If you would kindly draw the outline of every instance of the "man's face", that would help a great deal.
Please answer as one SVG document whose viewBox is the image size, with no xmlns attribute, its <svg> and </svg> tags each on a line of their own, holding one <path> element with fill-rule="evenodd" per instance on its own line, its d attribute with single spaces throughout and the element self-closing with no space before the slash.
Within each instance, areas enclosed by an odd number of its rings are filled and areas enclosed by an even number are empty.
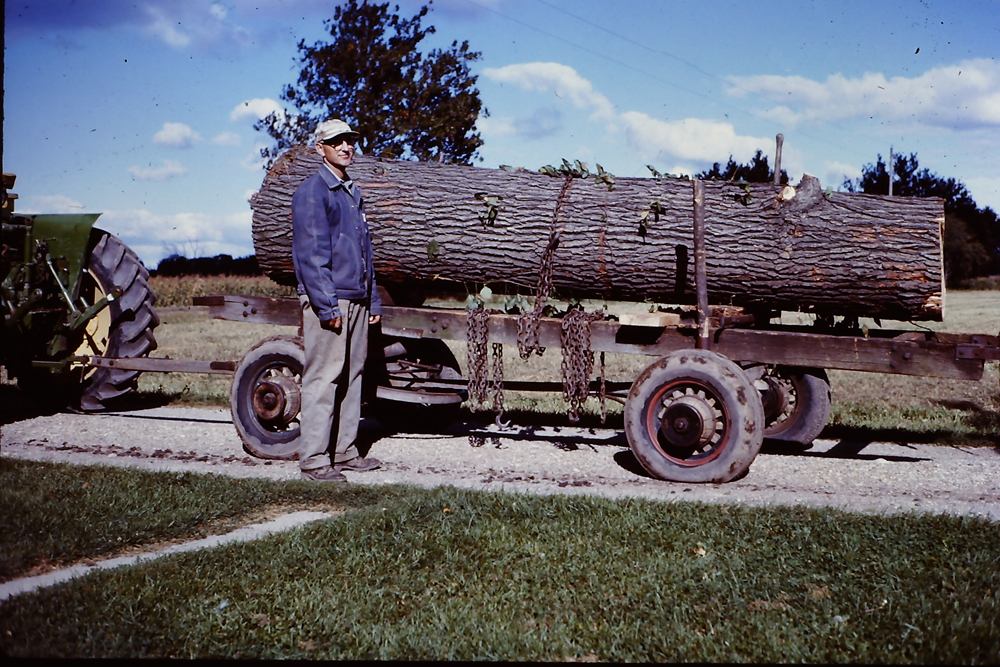
<svg viewBox="0 0 1000 667">
<path fill-rule="evenodd" d="M 352 162 L 355 152 L 354 139 L 349 135 L 340 135 L 318 143 L 316 147 L 317 152 L 332 166 L 341 170 L 345 170 Z"/>
</svg>

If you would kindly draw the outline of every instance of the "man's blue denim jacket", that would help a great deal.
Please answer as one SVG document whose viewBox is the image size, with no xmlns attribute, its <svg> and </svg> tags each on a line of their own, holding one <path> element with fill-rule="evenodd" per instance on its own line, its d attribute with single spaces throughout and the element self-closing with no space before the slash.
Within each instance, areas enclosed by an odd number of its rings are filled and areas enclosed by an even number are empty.
<svg viewBox="0 0 1000 667">
<path fill-rule="evenodd" d="M 329 320 L 342 316 L 337 299 L 370 301 L 370 314 L 381 315 L 381 299 L 376 288 L 371 239 L 364 212 L 364 203 L 359 187 L 355 185 L 351 190 L 325 164 L 297 189 L 292 200 L 293 262 L 298 284 L 297 293 L 307 295 L 320 320 Z"/>
</svg>

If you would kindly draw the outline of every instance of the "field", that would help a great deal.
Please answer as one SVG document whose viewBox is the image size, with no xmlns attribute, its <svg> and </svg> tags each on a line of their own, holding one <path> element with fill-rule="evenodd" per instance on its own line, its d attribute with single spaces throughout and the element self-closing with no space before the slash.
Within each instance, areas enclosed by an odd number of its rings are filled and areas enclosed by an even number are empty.
<svg viewBox="0 0 1000 667">
<path fill-rule="evenodd" d="M 981 382 L 836 371 L 829 372 L 834 400 L 832 416 L 824 436 L 864 438 L 876 440 L 995 446 L 1000 440 L 1000 374 L 996 363 L 990 363 Z M 205 309 L 182 306 L 194 296 L 212 293 L 235 293 L 289 296 L 291 292 L 263 278 L 221 279 L 193 278 L 154 278 L 153 285 L 167 306 L 160 308 L 162 323 L 156 332 L 159 348 L 153 355 L 192 359 L 237 360 L 259 339 L 279 333 L 295 334 L 295 328 L 210 320 Z M 228 406 L 229 379 L 225 376 L 149 373 L 140 377 L 139 389 L 149 401 L 177 405 Z M 945 321 L 925 326 L 942 331 L 996 334 L 1000 329 L 1000 291 L 949 291 Z M 504 405 L 513 419 L 547 420 L 563 424 L 567 407 L 560 394 L 507 392 Z M 555 349 L 522 362 L 514 346 L 505 346 L 504 365 L 506 379 L 559 381 L 561 353 Z M 608 354 L 607 379 L 631 382 L 653 358 L 635 355 Z M 644 311 L 650 304 L 609 304 L 610 313 Z M 447 341 L 465 373 L 467 357 L 463 342 Z M 585 423 L 595 423 L 599 407 L 593 398 L 585 406 Z M 621 406 L 608 402 L 610 425 L 620 423 Z M 782 320 L 791 323 L 808 323 L 810 316 L 786 312 Z M 881 324 L 887 328 L 918 329 L 925 325 L 886 321 Z M 603 307 L 602 301 L 583 304 L 590 310 Z M 428 304 L 458 308 L 462 304 L 435 302 Z"/>
</svg>

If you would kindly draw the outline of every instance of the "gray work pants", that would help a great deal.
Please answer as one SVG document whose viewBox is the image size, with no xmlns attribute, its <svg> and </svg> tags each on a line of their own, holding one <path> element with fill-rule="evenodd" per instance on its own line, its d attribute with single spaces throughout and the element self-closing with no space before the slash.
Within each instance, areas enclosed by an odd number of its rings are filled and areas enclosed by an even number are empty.
<svg viewBox="0 0 1000 667">
<path fill-rule="evenodd" d="M 341 299 L 339 303 L 343 324 L 339 332 L 321 328 L 318 317 L 305 295 L 300 295 L 303 319 L 303 332 L 305 347 L 305 362 L 302 382 L 299 459 L 302 471 L 345 462 L 359 455 L 356 443 L 361 411 L 362 379 L 367 353 L 369 318 L 369 308 L 367 304 Z M 331 443 L 331 434 L 336 438 Z"/>
</svg>

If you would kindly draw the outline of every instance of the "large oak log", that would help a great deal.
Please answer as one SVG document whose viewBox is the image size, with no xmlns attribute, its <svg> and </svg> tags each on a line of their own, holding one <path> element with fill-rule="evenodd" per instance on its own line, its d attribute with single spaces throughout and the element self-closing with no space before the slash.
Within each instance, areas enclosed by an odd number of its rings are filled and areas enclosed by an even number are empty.
<svg viewBox="0 0 1000 667">
<path fill-rule="evenodd" d="M 553 261 L 552 283 L 559 296 L 678 304 L 693 302 L 693 195 L 690 181 L 672 178 L 616 178 L 612 189 L 592 177 L 571 179 L 537 173 L 444 164 L 378 160 L 358 156 L 349 174 L 363 188 L 374 245 L 376 270 L 381 285 L 475 293 L 484 285 L 531 295 L 537 284 L 541 258 L 549 239 L 558 200 L 564 194 L 555 223 L 561 230 Z M 908 320 L 940 320 L 943 315 L 942 200 L 822 192 L 816 179 L 806 176 L 796 189 L 767 184 L 705 183 L 708 291 L 712 303 L 844 315 L 857 315 Z M 297 186 L 321 165 L 312 148 L 296 148 L 281 156 L 252 200 L 254 245 L 262 269 L 280 284 L 294 284 L 291 250 L 290 200 Z"/>
</svg>

